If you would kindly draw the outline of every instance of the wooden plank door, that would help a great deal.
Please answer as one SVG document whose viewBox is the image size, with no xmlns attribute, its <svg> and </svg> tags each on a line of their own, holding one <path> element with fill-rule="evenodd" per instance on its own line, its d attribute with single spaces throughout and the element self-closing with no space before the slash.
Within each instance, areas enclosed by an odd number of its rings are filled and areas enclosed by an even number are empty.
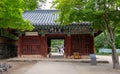
<svg viewBox="0 0 120 74">
<path fill-rule="evenodd" d="M 40 37 L 38 36 L 24 36 L 22 39 L 22 54 L 30 54 L 28 55 L 36 54 L 40 54 Z"/>
</svg>

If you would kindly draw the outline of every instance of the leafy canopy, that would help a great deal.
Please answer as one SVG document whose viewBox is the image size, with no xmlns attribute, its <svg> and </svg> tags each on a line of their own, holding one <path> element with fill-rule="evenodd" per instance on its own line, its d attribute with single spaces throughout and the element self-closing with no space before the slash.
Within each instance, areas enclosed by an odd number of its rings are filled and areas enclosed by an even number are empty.
<svg viewBox="0 0 120 74">
<path fill-rule="evenodd" d="M 23 19 L 23 12 L 25 12 L 27 10 L 34 10 L 37 6 L 39 0 L 1 0 L 0 3 L 0 28 L 9 28 L 13 29 L 26 30 L 32 30 L 34 28 L 31 24 L 30 21 Z"/>
<path fill-rule="evenodd" d="M 95 29 L 105 30 L 105 24 L 106 24 L 105 20 L 108 19 L 109 19 L 110 23 L 108 23 L 112 25 L 116 23 L 116 24 L 120 24 L 120 1 L 116 0 L 55 0 L 53 3 L 55 8 L 61 10 L 60 17 L 58 20 L 59 21 L 63 24 L 68 24 L 74 22 L 76 22 L 89 21 L 93 23 Z"/>
</svg>

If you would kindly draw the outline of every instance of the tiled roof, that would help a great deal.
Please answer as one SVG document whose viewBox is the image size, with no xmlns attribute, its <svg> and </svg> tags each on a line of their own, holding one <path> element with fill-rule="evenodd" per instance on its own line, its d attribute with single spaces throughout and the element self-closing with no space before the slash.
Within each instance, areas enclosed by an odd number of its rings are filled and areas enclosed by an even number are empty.
<svg viewBox="0 0 120 74">
<path fill-rule="evenodd" d="M 91 27 L 91 23 L 89 22 L 85 22 L 71 23 L 71 25 L 67 25 L 61 26 L 60 23 L 56 22 L 56 21 L 58 18 L 59 14 L 57 14 L 61 11 L 57 10 L 35 10 L 33 11 L 28 11 L 24 12 L 24 13 L 23 17 L 28 20 L 30 20 L 35 27 L 35 31 L 37 31 L 42 34 L 45 33 L 43 34 L 57 33 L 61 33 L 68 34 L 66 33 L 75 34 L 90 33 L 91 33 L 92 29 Z"/>
<path fill-rule="evenodd" d="M 34 26 L 45 25 L 58 25 L 61 24 L 55 21 L 58 19 L 59 14 L 57 14 L 61 11 L 57 10 L 44 10 L 38 9 L 40 10 L 28 11 L 24 12 L 23 17 L 26 19 L 31 21 Z M 84 22 L 80 23 L 73 23 L 71 24 L 77 25 L 78 25 L 78 24 L 82 26 L 82 25 L 86 26 L 90 26 L 92 24 L 89 22 Z"/>
<path fill-rule="evenodd" d="M 60 24 L 54 21 L 58 18 L 58 14 L 59 10 L 35 10 L 33 11 L 26 11 L 23 15 L 24 18 L 31 21 L 33 25 L 57 25 Z"/>
</svg>

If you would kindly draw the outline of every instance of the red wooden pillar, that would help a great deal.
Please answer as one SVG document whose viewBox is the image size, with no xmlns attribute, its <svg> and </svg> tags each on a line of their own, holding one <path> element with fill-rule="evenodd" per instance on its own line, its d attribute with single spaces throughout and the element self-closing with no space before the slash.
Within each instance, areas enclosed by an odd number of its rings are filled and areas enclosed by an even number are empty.
<svg viewBox="0 0 120 74">
<path fill-rule="evenodd" d="M 91 45 L 90 54 L 91 54 L 95 53 L 94 46 L 94 36 L 92 34 L 91 39 Z"/>
<path fill-rule="evenodd" d="M 22 49 L 22 36 L 23 35 L 19 36 L 18 45 L 18 57 L 21 57 L 22 53 L 21 51 Z"/>
<path fill-rule="evenodd" d="M 42 56 L 47 57 L 47 40 L 45 35 L 42 35 L 41 38 L 41 52 Z"/>
<path fill-rule="evenodd" d="M 65 55 L 67 59 L 71 54 L 71 35 L 67 35 L 66 37 L 65 48 Z"/>
<path fill-rule="evenodd" d="M 41 47 L 42 43 L 41 44 L 42 38 L 41 40 L 41 35 L 39 35 L 40 45 L 40 49 L 39 47 L 40 54 L 39 55 L 43 54 L 42 53 Z"/>
</svg>

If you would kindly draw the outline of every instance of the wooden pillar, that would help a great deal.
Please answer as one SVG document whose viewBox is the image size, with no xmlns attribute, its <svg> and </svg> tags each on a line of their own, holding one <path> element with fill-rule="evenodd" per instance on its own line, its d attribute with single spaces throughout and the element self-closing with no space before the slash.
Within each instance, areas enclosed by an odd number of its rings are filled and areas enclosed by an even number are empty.
<svg viewBox="0 0 120 74">
<path fill-rule="evenodd" d="M 91 45 L 90 54 L 96 53 L 93 51 L 95 51 L 94 48 L 94 36 L 91 36 Z"/>
<path fill-rule="evenodd" d="M 47 57 L 47 40 L 45 36 L 46 35 L 42 35 L 41 38 L 41 52 L 42 56 Z"/>
<path fill-rule="evenodd" d="M 40 50 L 39 48 L 40 54 L 39 55 L 43 54 L 42 53 L 42 48 L 41 50 L 42 44 L 41 34 L 40 36 L 39 34 L 40 44 Z"/>
<path fill-rule="evenodd" d="M 18 57 L 21 57 L 22 53 L 21 49 L 22 51 L 22 35 L 19 36 L 18 45 Z"/>
<path fill-rule="evenodd" d="M 65 55 L 67 59 L 71 54 L 71 35 L 67 35 L 65 41 L 66 39 L 65 46 L 66 44 L 65 49 Z"/>
</svg>

